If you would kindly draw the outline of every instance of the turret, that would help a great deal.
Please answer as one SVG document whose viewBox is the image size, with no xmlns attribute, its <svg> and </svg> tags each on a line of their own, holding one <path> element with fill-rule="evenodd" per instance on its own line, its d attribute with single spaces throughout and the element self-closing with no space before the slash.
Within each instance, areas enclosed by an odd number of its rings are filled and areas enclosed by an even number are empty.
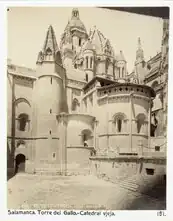
<svg viewBox="0 0 173 221">
<path fill-rule="evenodd" d="M 94 48 L 91 42 L 90 41 L 89 39 L 88 42 L 87 42 L 83 52 L 84 61 L 84 65 L 83 67 L 86 74 L 86 80 L 87 82 L 91 80 L 92 80 L 93 76 L 94 78 L 95 64 L 94 55 L 95 51 L 94 53 Z"/>
<path fill-rule="evenodd" d="M 121 50 L 120 52 L 116 59 L 117 63 L 116 75 L 116 79 L 120 82 L 125 82 L 126 80 L 127 74 L 127 70 L 126 63 L 127 63 L 123 53 Z"/>
<path fill-rule="evenodd" d="M 88 37 L 86 29 L 84 25 L 80 19 L 79 13 L 78 9 L 74 8 L 72 11 L 71 18 L 68 22 L 61 39 L 61 46 L 63 54 L 63 58 L 66 66 L 69 66 L 67 64 L 69 61 L 65 61 L 66 57 L 68 59 L 66 60 L 72 59 L 74 55 L 80 51 L 82 46 Z"/>
</svg>

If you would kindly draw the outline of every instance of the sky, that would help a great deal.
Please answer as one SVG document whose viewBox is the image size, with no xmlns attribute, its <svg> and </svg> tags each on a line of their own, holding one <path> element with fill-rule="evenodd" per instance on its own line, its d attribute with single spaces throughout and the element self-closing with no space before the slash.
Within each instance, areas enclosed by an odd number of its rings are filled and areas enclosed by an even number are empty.
<svg viewBox="0 0 173 221">
<path fill-rule="evenodd" d="M 161 51 L 162 27 L 163 22 L 161 18 L 157 18 L 149 16 L 135 14 L 98 8 L 87 7 L 79 8 L 79 13 L 81 21 L 83 22 L 88 32 L 95 26 L 102 32 L 105 37 L 109 39 L 116 55 L 122 50 L 126 59 L 127 63 L 128 72 L 131 72 L 134 66 L 135 59 L 138 39 L 140 36 L 145 58 L 147 60 Z M 13 7 L 9 9 L 7 16 L 8 22 L 7 32 L 8 40 L 7 42 L 8 46 L 8 58 L 11 59 L 13 64 L 24 66 L 35 69 L 38 52 L 42 49 L 49 24 L 53 26 L 58 44 L 59 44 L 62 33 L 63 33 L 68 21 L 71 17 L 72 8 L 64 7 Z"/>
</svg>

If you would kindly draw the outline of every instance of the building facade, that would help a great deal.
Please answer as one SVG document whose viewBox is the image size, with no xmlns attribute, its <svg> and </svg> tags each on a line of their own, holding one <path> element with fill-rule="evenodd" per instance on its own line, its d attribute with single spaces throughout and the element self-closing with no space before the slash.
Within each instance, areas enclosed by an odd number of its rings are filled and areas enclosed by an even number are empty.
<svg viewBox="0 0 173 221">
<path fill-rule="evenodd" d="M 110 42 L 96 27 L 88 33 L 83 23 L 80 18 L 78 9 L 73 9 L 71 18 L 64 30 L 59 46 L 52 26 L 49 26 L 44 43 L 43 48 L 38 54 L 35 70 L 17 66 L 8 60 L 7 76 L 8 112 L 7 155 L 7 166 L 9 170 L 21 171 L 25 171 L 29 173 L 53 172 L 57 174 L 76 173 L 89 173 L 91 158 L 117 158 L 121 156 L 140 156 L 146 153 L 156 152 L 159 145 L 159 151 L 163 156 L 165 152 L 163 134 L 163 128 L 165 124 L 166 103 L 163 98 L 163 87 L 166 91 L 165 80 L 163 76 L 167 76 L 167 72 L 163 67 L 163 51 L 147 62 L 144 59 L 144 53 L 139 38 L 134 71 L 129 75 L 127 71 L 127 62 L 122 51 L 116 56 Z M 162 61 L 162 71 L 160 71 L 160 64 Z M 167 44 L 163 39 L 163 45 Z"/>
</svg>

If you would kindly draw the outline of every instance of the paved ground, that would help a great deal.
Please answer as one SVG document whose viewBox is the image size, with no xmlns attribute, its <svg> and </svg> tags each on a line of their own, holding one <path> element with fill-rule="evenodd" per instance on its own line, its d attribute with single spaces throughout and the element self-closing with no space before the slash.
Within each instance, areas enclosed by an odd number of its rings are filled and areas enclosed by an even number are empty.
<svg viewBox="0 0 173 221">
<path fill-rule="evenodd" d="M 115 184 L 99 179 L 93 176 L 78 176 L 58 177 L 42 176 L 22 174 L 17 175 L 8 181 L 8 195 L 7 199 L 8 205 L 7 204 L 8 209 L 107 209 L 118 210 L 127 209 L 136 210 L 143 209 L 152 210 L 150 209 L 159 210 L 164 209 L 164 203 L 159 201 L 137 193 L 132 192 L 126 189 L 124 189 Z"/>
</svg>

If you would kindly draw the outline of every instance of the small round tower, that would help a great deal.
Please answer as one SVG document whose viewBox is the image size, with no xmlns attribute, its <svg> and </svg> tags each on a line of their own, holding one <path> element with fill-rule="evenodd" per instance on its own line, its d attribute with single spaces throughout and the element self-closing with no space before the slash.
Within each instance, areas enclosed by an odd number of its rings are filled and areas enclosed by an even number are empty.
<svg viewBox="0 0 173 221">
<path fill-rule="evenodd" d="M 86 80 L 87 82 L 91 80 L 92 80 L 93 76 L 94 78 L 95 61 L 94 52 L 94 48 L 91 42 L 89 41 L 91 40 L 88 40 L 85 47 L 83 52 L 84 64 L 84 70 L 86 74 Z"/>
<path fill-rule="evenodd" d="M 124 83 L 126 80 L 127 70 L 126 65 L 126 61 L 122 51 L 120 51 L 119 55 L 117 57 L 116 62 L 117 60 L 117 64 L 116 79 L 119 81 L 117 82 Z"/>
<path fill-rule="evenodd" d="M 58 146 L 59 146 L 58 125 L 57 116 L 60 112 L 64 111 L 63 109 L 65 101 L 64 97 L 65 85 L 65 72 L 62 63 L 61 56 L 56 40 L 54 31 L 52 27 L 53 26 L 49 26 L 46 37 L 44 45 L 42 51 L 39 53 L 37 63 L 37 80 L 34 86 L 34 122 L 35 124 L 33 134 L 35 138 L 35 143 L 34 147 L 36 168 L 38 168 L 44 161 L 44 165 L 49 164 L 59 164 L 59 151 Z"/>
</svg>

